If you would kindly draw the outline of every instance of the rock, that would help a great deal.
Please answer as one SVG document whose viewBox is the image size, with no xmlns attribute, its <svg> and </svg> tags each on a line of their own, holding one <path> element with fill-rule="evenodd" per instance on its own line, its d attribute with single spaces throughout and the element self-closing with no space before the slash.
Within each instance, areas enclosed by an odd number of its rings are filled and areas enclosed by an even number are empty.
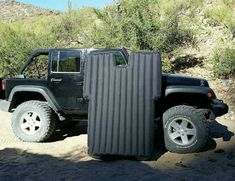
<svg viewBox="0 0 235 181">
<path fill-rule="evenodd" d="M 53 14 L 57 15 L 61 13 L 61 12 L 48 9 L 41 8 L 36 6 L 26 4 L 14 1 L 15 0 L 0 0 L 0 19 L 6 21 L 11 21 L 9 22 L 15 21 L 21 19 L 29 18 L 31 17 L 35 17 L 43 15 L 49 15 Z"/>
<path fill-rule="evenodd" d="M 235 121 L 235 115 L 232 115 L 231 118 L 232 121 Z"/>
</svg>

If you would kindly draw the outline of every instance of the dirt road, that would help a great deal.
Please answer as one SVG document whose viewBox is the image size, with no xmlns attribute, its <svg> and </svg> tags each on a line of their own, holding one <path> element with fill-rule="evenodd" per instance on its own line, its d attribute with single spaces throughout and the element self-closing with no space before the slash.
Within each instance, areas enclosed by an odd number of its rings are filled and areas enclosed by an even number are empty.
<svg viewBox="0 0 235 181">
<path fill-rule="evenodd" d="M 199 153 L 179 155 L 162 150 L 158 150 L 151 161 L 116 160 L 108 161 L 104 161 L 96 160 L 88 156 L 86 152 L 87 138 L 86 134 L 79 135 L 82 130 L 79 125 L 72 130 L 58 131 L 54 137 L 47 143 L 25 143 L 21 142 L 15 138 L 11 130 L 10 123 L 11 114 L 0 112 L 0 180 L 103 180 L 192 180 L 235 180 L 235 140 L 234 136 L 235 128 L 235 122 L 229 119 L 219 119 L 215 122 L 211 123 L 211 134 L 213 138 L 209 143 L 205 151 Z"/>
</svg>

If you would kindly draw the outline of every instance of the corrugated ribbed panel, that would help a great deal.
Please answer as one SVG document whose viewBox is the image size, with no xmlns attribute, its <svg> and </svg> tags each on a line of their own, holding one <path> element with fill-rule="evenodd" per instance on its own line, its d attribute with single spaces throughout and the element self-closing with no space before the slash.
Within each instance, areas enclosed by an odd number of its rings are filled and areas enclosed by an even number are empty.
<svg viewBox="0 0 235 181">
<path fill-rule="evenodd" d="M 149 156 L 153 152 L 154 138 L 154 102 L 161 94 L 161 63 L 159 53 L 131 53 L 129 59 L 129 63 L 127 67 L 119 67 L 114 65 L 113 53 L 103 53 L 101 54 L 92 54 L 88 55 L 88 59 L 86 64 L 84 94 L 89 97 L 88 135 L 88 140 L 89 154 L 94 155 L 107 155 L 142 156 Z"/>
</svg>

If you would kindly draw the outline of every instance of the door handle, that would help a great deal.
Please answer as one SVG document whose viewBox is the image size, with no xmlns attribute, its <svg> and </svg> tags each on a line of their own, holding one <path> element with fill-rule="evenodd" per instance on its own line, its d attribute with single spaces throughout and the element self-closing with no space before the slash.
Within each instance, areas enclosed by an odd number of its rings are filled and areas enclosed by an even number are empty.
<svg viewBox="0 0 235 181">
<path fill-rule="evenodd" d="M 52 82 L 61 82 L 63 80 L 61 79 L 52 78 L 51 81 Z"/>
</svg>

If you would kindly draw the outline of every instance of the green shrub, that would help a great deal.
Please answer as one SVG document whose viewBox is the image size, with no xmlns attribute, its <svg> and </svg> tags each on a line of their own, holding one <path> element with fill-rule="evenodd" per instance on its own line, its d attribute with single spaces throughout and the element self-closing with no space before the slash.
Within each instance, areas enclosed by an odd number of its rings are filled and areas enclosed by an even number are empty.
<svg viewBox="0 0 235 181">
<path fill-rule="evenodd" d="M 216 49 L 212 58 L 213 66 L 213 68 L 215 76 L 220 77 L 226 77 L 230 76 L 235 75 L 235 49 L 230 48 L 227 48 L 223 49 Z"/>
<path fill-rule="evenodd" d="M 23 63 L 26 59 L 29 54 L 34 50 L 38 48 L 45 48 L 53 46 L 53 39 L 50 39 L 50 36 L 40 35 L 41 34 L 36 35 L 36 34 L 31 32 L 22 30 L 15 26 L 9 25 L 4 23 L 0 23 L 0 72 L 0 76 L 15 76 L 18 72 L 19 68 Z"/>
<path fill-rule="evenodd" d="M 181 50 L 193 46 L 202 39 L 204 40 L 206 36 L 213 36 L 209 32 L 204 36 L 205 31 L 214 31 L 214 29 L 201 21 L 204 14 L 213 25 L 224 25 L 222 35 L 216 41 L 228 43 L 233 40 L 235 35 L 234 0 L 214 0 L 212 4 L 208 5 L 204 0 L 131 0 L 120 0 L 120 5 L 111 4 L 102 9 L 86 8 L 82 8 L 78 10 L 73 10 L 69 0 L 68 5 L 69 12 L 56 15 L 41 16 L 17 21 L 17 22 L 0 23 L 0 76 L 14 76 L 19 69 L 19 67 L 30 53 L 37 48 L 58 47 L 64 48 L 69 47 L 79 48 L 120 47 L 126 47 L 132 50 L 156 50 L 161 52 L 162 56 L 164 73 L 172 71 L 172 66 L 170 58 L 180 56 Z M 234 74 L 234 48 L 216 49 L 212 59 L 214 66 L 214 71 L 216 76 L 226 76 Z"/>
<path fill-rule="evenodd" d="M 162 70 L 164 73 L 168 73 L 172 72 L 173 66 L 173 65 L 170 60 L 168 56 L 166 55 L 168 54 L 163 53 L 162 55 L 161 53 L 162 66 Z"/>
<path fill-rule="evenodd" d="M 95 39 L 99 42 L 101 46 L 108 47 L 119 47 L 124 46 L 129 48 L 133 50 L 157 50 L 163 52 L 171 52 L 174 48 L 185 45 L 193 40 L 193 34 L 189 27 L 179 25 L 179 14 L 180 8 L 177 6 L 164 7 L 161 3 L 165 3 L 164 1 L 160 1 L 155 0 L 151 1 L 141 0 L 122 0 L 119 8 L 113 5 L 109 6 L 104 9 L 100 11 L 96 10 L 97 17 L 101 23 L 94 29 L 93 34 L 95 34 Z"/>
<path fill-rule="evenodd" d="M 235 5 L 235 1 L 231 0 L 217 0 L 214 4 L 214 6 L 212 6 L 206 9 L 205 13 L 206 17 L 210 19 L 213 24 L 218 25 L 222 25 L 226 27 L 231 31 L 234 36 L 235 34 L 235 14 L 234 9 Z"/>
</svg>

